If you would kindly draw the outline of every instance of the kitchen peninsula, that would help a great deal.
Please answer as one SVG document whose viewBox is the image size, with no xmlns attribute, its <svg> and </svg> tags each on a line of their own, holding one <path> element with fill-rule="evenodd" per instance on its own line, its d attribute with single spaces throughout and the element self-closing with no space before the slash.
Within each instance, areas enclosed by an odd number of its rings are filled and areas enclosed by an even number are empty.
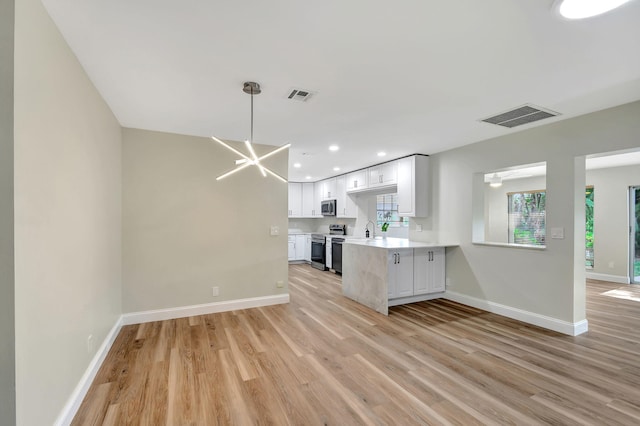
<svg viewBox="0 0 640 426">
<path fill-rule="evenodd" d="M 445 290 L 445 248 L 456 246 L 455 244 L 429 243 L 397 238 L 379 238 L 375 239 L 353 239 L 345 241 L 343 245 L 343 262 L 342 283 L 344 295 L 387 316 L 389 306 L 416 302 L 441 297 Z"/>
</svg>

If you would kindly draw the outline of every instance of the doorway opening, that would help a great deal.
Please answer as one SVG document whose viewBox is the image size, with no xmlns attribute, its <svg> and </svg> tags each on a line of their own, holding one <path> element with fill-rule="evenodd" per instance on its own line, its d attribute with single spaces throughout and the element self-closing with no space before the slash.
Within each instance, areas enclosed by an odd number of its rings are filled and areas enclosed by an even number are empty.
<svg viewBox="0 0 640 426">
<path fill-rule="evenodd" d="M 640 186 L 633 186 L 629 188 L 629 272 L 630 280 L 632 284 L 640 284 Z"/>
</svg>

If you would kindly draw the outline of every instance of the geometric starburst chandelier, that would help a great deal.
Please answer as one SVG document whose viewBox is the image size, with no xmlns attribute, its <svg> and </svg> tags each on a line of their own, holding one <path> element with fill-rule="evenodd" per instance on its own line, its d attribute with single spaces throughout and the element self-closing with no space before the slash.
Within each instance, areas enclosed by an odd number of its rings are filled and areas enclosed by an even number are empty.
<svg viewBox="0 0 640 426">
<path fill-rule="evenodd" d="M 256 166 L 265 178 L 268 173 L 282 181 L 287 183 L 286 179 L 261 164 L 261 161 L 277 153 L 290 147 L 291 143 L 279 147 L 272 151 L 260 157 L 257 156 L 252 146 L 253 136 L 253 96 L 262 93 L 259 84 L 255 82 L 245 82 L 243 86 L 243 91 L 251 96 L 251 121 L 250 140 L 245 140 L 245 144 L 250 154 L 246 155 L 214 136 L 211 136 L 212 139 L 241 157 L 243 157 L 235 161 L 236 168 L 217 177 L 216 180 L 220 180 L 252 165 Z"/>
</svg>

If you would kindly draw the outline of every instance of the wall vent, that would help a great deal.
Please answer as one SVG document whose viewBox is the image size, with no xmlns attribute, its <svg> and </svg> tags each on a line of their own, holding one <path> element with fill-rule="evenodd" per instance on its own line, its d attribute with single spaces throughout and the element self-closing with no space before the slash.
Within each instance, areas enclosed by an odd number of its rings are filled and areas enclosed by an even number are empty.
<svg viewBox="0 0 640 426">
<path fill-rule="evenodd" d="M 552 117 L 560 115 L 559 113 L 530 104 L 526 104 L 524 105 L 496 115 L 480 120 L 480 121 L 505 127 L 511 128 L 530 123 Z"/>
<path fill-rule="evenodd" d="M 287 97 L 288 99 L 298 101 L 305 102 L 309 100 L 316 92 L 313 92 L 308 90 L 293 88 L 289 90 Z"/>
</svg>

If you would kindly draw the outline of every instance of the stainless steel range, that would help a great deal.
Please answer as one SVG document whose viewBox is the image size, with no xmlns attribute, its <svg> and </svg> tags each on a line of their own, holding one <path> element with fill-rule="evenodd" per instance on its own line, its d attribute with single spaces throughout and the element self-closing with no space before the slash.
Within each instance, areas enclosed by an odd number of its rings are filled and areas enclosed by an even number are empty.
<svg viewBox="0 0 640 426">
<path fill-rule="evenodd" d="M 332 257 L 331 236 L 346 235 L 346 225 L 332 224 L 329 227 L 329 234 L 311 234 L 311 266 L 321 270 L 327 270 L 332 268 Z M 341 259 L 337 260 L 341 263 Z"/>
</svg>

